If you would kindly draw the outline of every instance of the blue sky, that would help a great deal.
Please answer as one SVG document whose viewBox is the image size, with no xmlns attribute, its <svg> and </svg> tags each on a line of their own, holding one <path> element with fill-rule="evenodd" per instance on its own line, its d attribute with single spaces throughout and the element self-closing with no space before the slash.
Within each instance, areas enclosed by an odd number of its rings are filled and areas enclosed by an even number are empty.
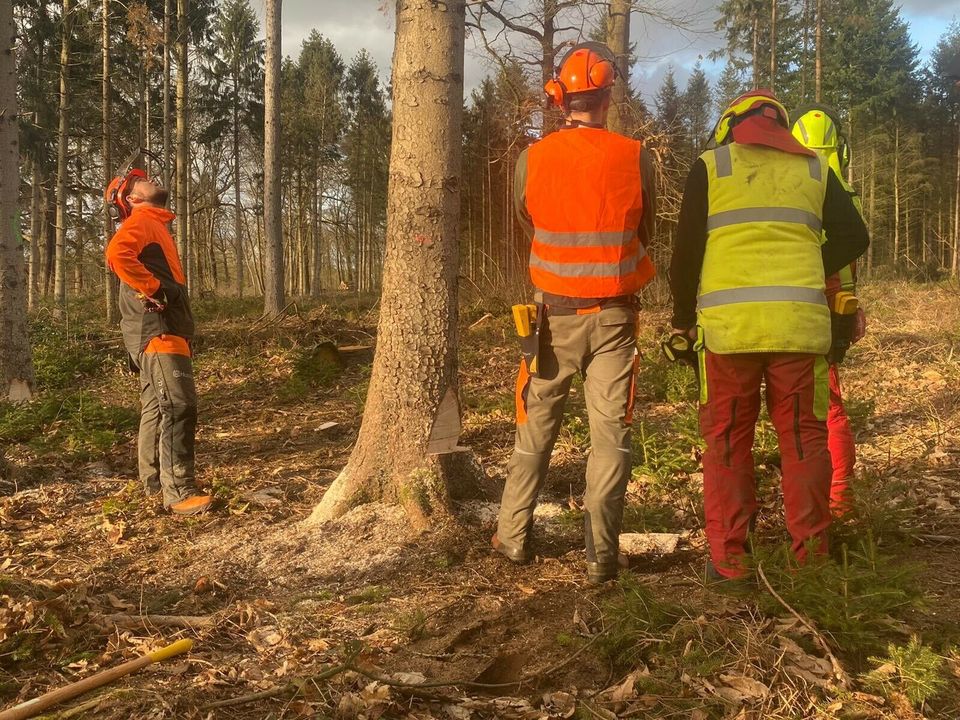
<svg viewBox="0 0 960 720">
<path fill-rule="evenodd" d="M 284 0 L 282 24 L 284 54 L 296 55 L 303 40 L 314 28 L 331 39 L 345 58 L 349 58 L 365 47 L 378 66 L 384 81 L 389 76 L 394 27 L 391 0 Z M 673 65 L 678 83 L 682 86 L 698 58 L 723 45 L 723 39 L 713 28 L 715 0 L 655 0 L 658 7 L 665 10 L 682 12 L 691 17 L 691 31 L 682 32 L 634 12 L 631 24 L 632 38 L 637 44 L 639 62 L 633 67 L 632 80 L 649 104 L 669 66 Z M 950 22 L 960 14 L 956 0 L 907 0 L 901 4 L 903 16 L 910 26 L 911 35 L 921 50 L 921 59 L 925 61 Z M 466 88 L 474 87 L 489 70 L 490 64 L 483 51 L 468 40 L 465 73 Z M 719 75 L 723 63 L 712 63 L 705 59 L 704 66 L 710 76 Z M 263 0 L 252 0 L 253 7 L 263 16 Z"/>
</svg>

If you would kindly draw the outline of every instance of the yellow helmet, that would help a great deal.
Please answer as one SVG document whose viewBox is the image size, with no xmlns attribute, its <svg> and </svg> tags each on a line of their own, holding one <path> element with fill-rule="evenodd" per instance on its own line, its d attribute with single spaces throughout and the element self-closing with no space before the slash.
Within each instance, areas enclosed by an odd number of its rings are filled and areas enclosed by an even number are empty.
<svg viewBox="0 0 960 720">
<path fill-rule="evenodd" d="M 794 114 L 795 118 L 791 129 L 793 136 L 806 147 L 819 151 L 826 156 L 830 165 L 839 176 L 850 162 L 850 153 L 838 114 L 830 107 L 819 104 L 810 104 L 797 109 Z"/>
<path fill-rule="evenodd" d="M 718 145 L 722 145 L 728 138 L 737 119 L 764 107 L 770 107 L 776 111 L 780 123 L 785 127 L 789 127 L 789 116 L 785 106 L 780 103 L 770 90 L 756 89 L 743 94 L 736 98 L 721 115 L 714 130 L 714 139 Z"/>
</svg>

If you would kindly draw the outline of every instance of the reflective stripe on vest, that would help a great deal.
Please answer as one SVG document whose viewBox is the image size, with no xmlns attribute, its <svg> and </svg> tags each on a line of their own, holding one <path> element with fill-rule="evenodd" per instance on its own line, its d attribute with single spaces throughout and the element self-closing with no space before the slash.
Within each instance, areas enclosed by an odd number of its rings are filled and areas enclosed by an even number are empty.
<svg viewBox="0 0 960 720">
<path fill-rule="evenodd" d="M 827 302 L 823 291 L 812 288 L 788 286 L 755 286 L 714 291 L 698 296 L 698 307 L 702 309 L 738 303 L 765 302 L 789 302 L 808 303 L 827 306 Z"/>
<path fill-rule="evenodd" d="M 826 159 L 790 154 L 772 148 L 734 143 L 705 152 L 701 157 L 708 170 L 708 200 L 707 237 L 698 298 L 698 316 L 707 349 L 718 354 L 769 352 L 826 353 L 830 343 L 830 315 L 825 294 L 821 247 L 822 209 L 826 186 Z"/>
<path fill-rule="evenodd" d="M 527 173 L 524 191 L 525 203 L 535 229 L 529 260 L 530 276 L 536 288 L 552 294 L 571 297 L 600 298 L 633 294 L 654 276 L 653 266 L 639 240 L 638 231 L 643 214 L 643 197 L 640 164 L 642 145 L 638 142 L 599 128 L 578 127 L 554 132 L 530 147 L 527 153 Z"/>
</svg>

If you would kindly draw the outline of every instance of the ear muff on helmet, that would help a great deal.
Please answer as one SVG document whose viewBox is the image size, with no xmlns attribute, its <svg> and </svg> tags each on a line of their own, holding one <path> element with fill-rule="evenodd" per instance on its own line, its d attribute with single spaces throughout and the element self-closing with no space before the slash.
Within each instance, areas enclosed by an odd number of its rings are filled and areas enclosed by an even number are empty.
<svg viewBox="0 0 960 720">
<path fill-rule="evenodd" d="M 138 180 L 148 179 L 148 175 L 143 166 L 145 157 L 149 157 L 157 163 L 163 164 L 158 156 L 145 148 L 137 148 L 120 166 L 117 171 L 117 175 L 111 180 L 105 192 L 105 198 L 107 210 L 115 222 L 122 222 L 131 214 L 132 208 L 127 198 Z"/>
<path fill-rule="evenodd" d="M 721 115 L 714 130 L 714 139 L 717 145 L 722 145 L 727 141 L 734 126 L 746 116 L 770 109 L 774 117 L 785 127 L 789 127 L 789 115 L 784 105 L 769 91 L 760 89 L 748 92 L 735 99 Z"/>
<path fill-rule="evenodd" d="M 851 161 L 851 151 L 845 135 L 838 133 L 838 145 L 837 150 L 840 167 L 845 172 Z"/>
<path fill-rule="evenodd" d="M 544 85 L 544 92 L 550 99 L 552 104 L 563 109 L 567 107 L 568 95 L 608 88 L 614 84 L 618 72 L 615 57 L 610 49 L 605 44 L 594 42 L 585 42 L 572 47 L 563 57 L 558 67 L 554 69 L 554 76 Z"/>
</svg>

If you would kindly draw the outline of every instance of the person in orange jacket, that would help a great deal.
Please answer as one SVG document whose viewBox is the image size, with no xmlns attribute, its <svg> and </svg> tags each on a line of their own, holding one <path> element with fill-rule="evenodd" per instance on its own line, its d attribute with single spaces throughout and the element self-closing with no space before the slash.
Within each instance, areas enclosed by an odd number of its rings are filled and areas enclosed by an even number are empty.
<svg viewBox="0 0 960 720">
<path fill-rule="evenodd" d="M 195 435 L 197 419 L 197 397 L 193 374 L 190 342 L 194 333 L 194 321 L 188 297 L 185 278 L 175 244 L 167 227 L 176 216 L 166 208 L 168 192 L 150 180 L 142 170 L 133 167 L 113 180 L 106 191 L 108 210 L 122 223 L 106 247 L 107 264 L 121 281 L 119 302 L 123 340 L 132 364 L 140 373 L 141 415 L 138 443 L 139 476 L 148 495 L 162 493 L 163 506 L 175 514 L 190 515 L 202 512 L 210 506 L 213 497 L 198 491 L 195 478 Z"/>
<path fill-rule="evenodd" d="M 587 464 L 584 526 L 588 583 L 602 583 L 617 576 L 620 557 L 618 546 L 626 488 L 631 472 L 631 429 L 636 363 L 636 312 L 633 295 L 654 277 L 654 267 L 645 249 L 653 233 L 656 212 L 653 165 L 641 142 L 605 130 L 616 64 L 610 49 L 598 43 L 583 43 L 567 53 L 555 78 L 546 84 L 545 92 L 565 114 L 565 124 L 521 153 L 516 166 L 515 204 L 519 221 L 532 240 L 529 265 L 538 310 L 534 325 L 537 348 L 534 357 L 522 359 L 516 388 L 517 427 L 514 451 L 509 466 L 493 548 L 515 563 L 526 563 L 532 556 L 530 544 L 534 510 L 563 417 L 563 409 L 575 375 L 582 374 L 590 428 L 591 448 Z"/>
</svg>

